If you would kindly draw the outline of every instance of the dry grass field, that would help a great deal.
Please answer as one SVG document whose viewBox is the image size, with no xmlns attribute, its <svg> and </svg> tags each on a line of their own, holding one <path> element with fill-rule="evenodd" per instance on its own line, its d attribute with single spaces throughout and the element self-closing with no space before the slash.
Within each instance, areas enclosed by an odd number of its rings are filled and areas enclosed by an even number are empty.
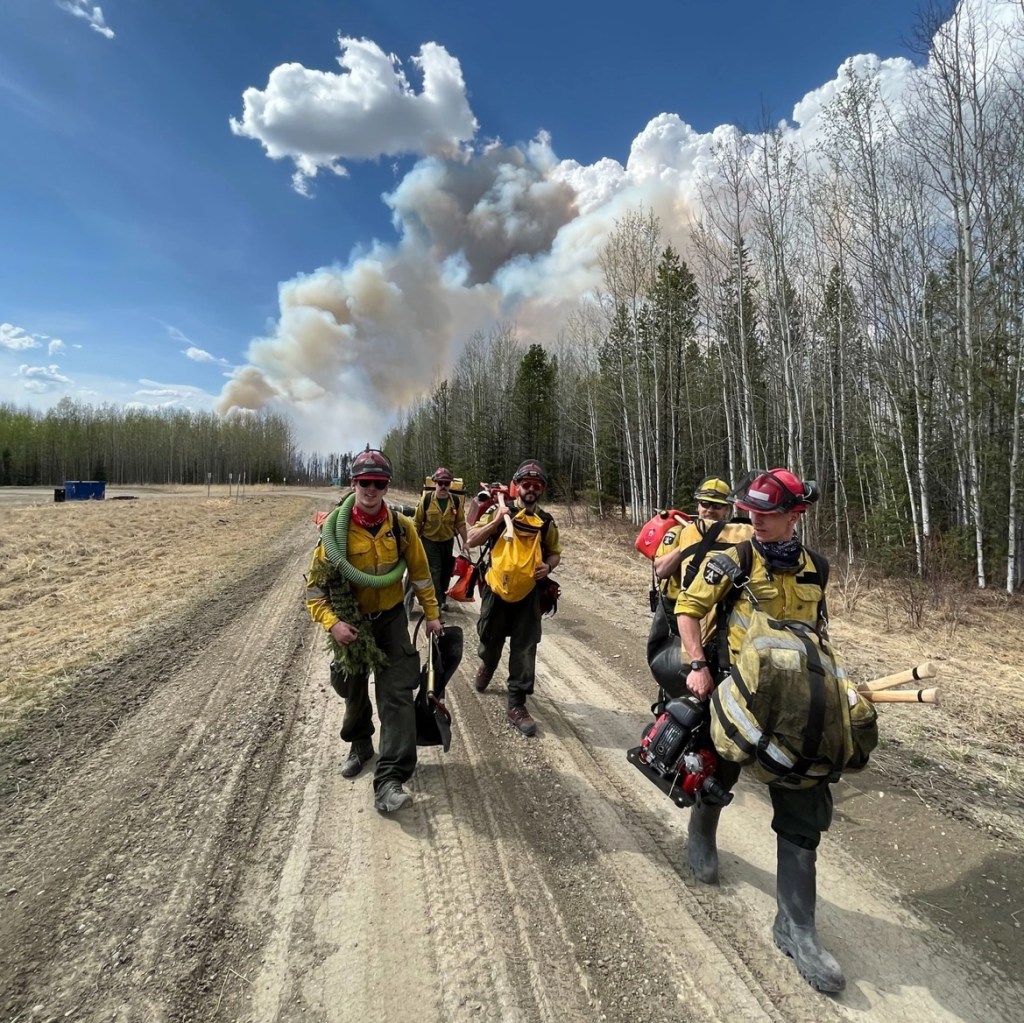
<svg viewBox="0 0 1024 1023">
<path fill-rule="evenodd" d="M 146 633 L 157 623 L 186 613 L 191 605 L 220 591 L 228 601 L 232 583 L 246 575 L 295 519 L 309 515 L 318 502 L 309 496 L 206 497 L 204 488 L 158 488 L 149 499 L 26 505 L 0 509 L 0 660 L 0 739 L 7 735 L 26 712 L 60 699 L 75 671 L 145 641 Z"/>
</svg>

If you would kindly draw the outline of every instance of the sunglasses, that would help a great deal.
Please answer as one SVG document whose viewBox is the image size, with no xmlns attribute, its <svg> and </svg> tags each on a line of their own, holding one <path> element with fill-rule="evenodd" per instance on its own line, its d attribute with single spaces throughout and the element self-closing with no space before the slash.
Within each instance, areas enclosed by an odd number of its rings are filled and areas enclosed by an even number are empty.
<svg viewBox="0 0 1024 1023">
<path fill-rule="evenodd" d="M 700 508 L 709 509 L 717 509 L 723 507 L 723 506 L 715 502 L 699 501 L 697 503 Z"/>
<path fill-rule="evenodd" d="M 518 484 L 519 489 L 535 490 L 540 491 L 544 489 L 544 485 L 541 481 L 532 479 L 525 479 Z"/>
<path fill-rule="evenodd" d="M 451 485 L 451 483 L 447 481 L 437 481 L 435 485 L 438 488 L 449 488 Z"/>
<path fill-rule="evenodd" d="M 389 481 L 384 480 L 362 479 L 358 479 L 354 482 L 361 488 L 372 488 L 379 491 L 385 490 L 389 485 Z"/>
</svg>

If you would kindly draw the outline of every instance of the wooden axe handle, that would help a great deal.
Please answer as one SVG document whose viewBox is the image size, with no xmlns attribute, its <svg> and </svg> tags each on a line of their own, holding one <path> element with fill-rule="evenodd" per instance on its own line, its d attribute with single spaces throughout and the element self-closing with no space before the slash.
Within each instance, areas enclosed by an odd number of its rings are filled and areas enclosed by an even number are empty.
<svg viewBox="0 0 1024 1023">
<path fill-rule="evenodd" d="M 868 691 L 860 693 L 864 698 L 873 703 L 923 703 L 935 705 L 939 704 L 939 692 L 937 688 L 927 688 L 929 689 L 906 690 Z"/>
<path fill-rule="evenodd" d="M 857 688 L 862 693 L 882 691 L 909 682 L 935 677 L 937 673 L 936 667 L 931 661 L 926 661 L 912 668 L 860 684 Z"/>
</svg>

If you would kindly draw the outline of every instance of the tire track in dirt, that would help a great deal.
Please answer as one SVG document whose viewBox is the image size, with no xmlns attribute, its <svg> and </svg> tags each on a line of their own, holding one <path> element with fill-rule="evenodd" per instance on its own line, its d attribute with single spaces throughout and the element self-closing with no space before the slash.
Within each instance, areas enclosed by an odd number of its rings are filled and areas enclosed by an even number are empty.
<svg viewBox="0 0 1024 1023">
<path fill-rule="evenodd" d="M 521 845 L 531 853 L 534 891 L 540 888 L 546 898 L 534 897 L 533 905 L 552 901 L 561 934 L 555 954 L 572 959 L 578 995 L 571 1001 L 560 1000 L 555 1008 L 538 1003 L 541 1020 L 555 1018 L 560 1011 L 570 1018 L 591 1018 L 596 1012 L 611 1020 L 634 1018 L 639 1010 L 648 1020 L 694 1018 L 711 1020 L 774 1018 L 731 975 L 722 997 L 701 995 L 706 976 L 696 967 L 710 945 L 715 974 L 734 973 L 738 960 L 728 966 L 703 930 L 688 935 L 675 928 L 665 937 L 669 946 L 694 946 L 698 952 L 678 961 L 646 940 L 653 903 L 655 916 L 678 906 L 664 878 L 646 876 L 647 886 L 637 876 L 644 857 L 617 820 L 608 821 L 609 794 L 593 789 L 604 777 L 586 753 L 574 760 L 563 755 L 564 746 L 573 744 L 573 731 L 556 722 L 559 712 L 543 698 L 536 699 L 541 737 L 524 741 L 504 721 L 504 686 L 497 680 L 483 697 L 476 695 L 464 680 L 472 672 L 473 658 L 454 681 L 451 702 L 457 721 L 456 741 L 470 750 L 479 789 L 473 796 L 493 805 L 505 831 L 510 820 L 526 824 L 509 844 L 498 830 L 498 847 Z M 524 925 L 526 938 L 547 931 L 548 924 L 532 915 Z M 569 677 L 578 674 L 588 655 L 583 650 L 579 661 L 566 665 Z M 485 736 L 493 751 L 481 748 L 477 736 Z M 589 760 L 588 769 L 580 771 L 578 760 Z M 503 794 L 516 792 L 513 806 Z M 508 884 L 516 885 L 515 873 L 510 871 Z M 495 762 L 500 769 L 480 771 Z M 567 699 L 565 706 L 580 707 Z"/>
<path fill-rule="evenodd" d="M 774 836 L 770 829 L 770 807 L 760 786 L 741 782 L 735 804 L 723 814 L 720 836 L 723 864 L 723 885 L 720 891 L 697 885 L 693 891 L 703 912 L 710 915 L 725 949 L 734 948 L 771 999 L 789 1014 L 797 1010 L 821 1020 L 830 1009 L 856 1019 L 895 1021 L 946 1021 L 1012 1017 L 1022 990 L 965 948 L 898 904 L 900 895 L 868 871 L 826 835 L 819 858 L 819 928 L 847 971 L 849 987 L 837 1000 L 824 999 L 811 993 L 771 942 L 770 928 L 774 910 Z M 579 732 L 579 748 L 562 743 L 560 751 L 581 756 L 583 776 L 592 757 L 603 783 L 609 784 L 634 811 L 632 821 L 686 873 L 684 831 L 686 819 L 624 760 L 623 748 L 635 744 L 649 715 L 638 715 L 636 731 L 623 735 L 623 706 L 642 706 L 655 692 L 647 678 L 638 693 L 634 668 L 609 672 L 589 625 L 572 623 L 570 636 L 560 632 L 557 643 L 546 642 L 540 647 L 541 662 L 549 671 L 537 689 L 550 694 L 550 710 Z M 589 702 L 595 706 L 591 714 L 565 713 L 565 708 Z M 679 833 L 678 841 L 666 843 L 665 835 Z"/>
<path fill-rule="evenodd" d="M 0 982 L 11 1017 L 32 1009 L 32 1018 L 174 1019 L 179 988 L 207 990 L 203 969 L 207 947 L 216 939 L 223 905 L 230 901 L 240 853 L 260 814 L 266 788 L 277 769 L 277 760 L 296 710 L 287 682 L 289 663 L 305 637 L 297 584 L 309 539 L 295 530 L 275 566 L 250 581 L 251 595 L 237 598 L 238 614 L 229 626 L 210 635 L 182 636 L 177 648 L 157 650 L 136 669 L 160 674 L 145 705 L 121 722 L 105 745 L 65 767 L 67 778 L 50 796 L 30 807 L 3 850 L 9 889 L 0 928 L 7 951 Z"/>
</svg>

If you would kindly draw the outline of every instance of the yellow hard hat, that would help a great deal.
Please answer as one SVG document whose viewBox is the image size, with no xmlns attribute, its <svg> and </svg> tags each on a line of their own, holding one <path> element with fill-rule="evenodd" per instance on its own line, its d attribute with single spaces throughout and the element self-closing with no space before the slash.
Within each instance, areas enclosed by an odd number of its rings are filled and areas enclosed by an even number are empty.
<svg viewBox="0 0 1024 1023">
<path fill-rule="evenodd" d="M 713 477 L 707 477 L 700 484 L 693 495 L 695 499 L 704 503 L 726 505 L 731 503 L 730 493 L 731 489 L 730 485 L 721 478 Z"/>
</svg>

